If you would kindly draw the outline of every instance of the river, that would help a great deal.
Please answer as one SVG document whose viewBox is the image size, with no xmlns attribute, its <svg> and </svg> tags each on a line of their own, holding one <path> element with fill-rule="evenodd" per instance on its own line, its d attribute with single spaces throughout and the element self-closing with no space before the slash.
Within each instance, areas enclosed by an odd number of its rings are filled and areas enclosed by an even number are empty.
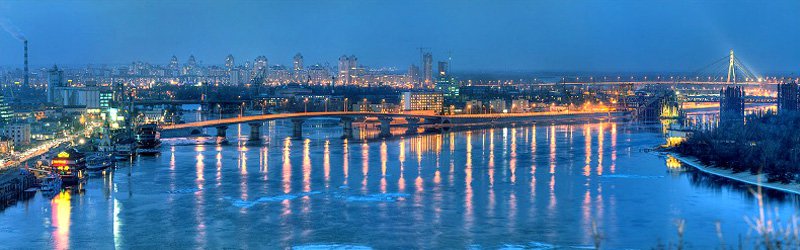
<svg viewBox="0 0 800 250">
<path fill-rule="evenodd" d="M 621 122 L 602 122 L 566 125 L 531 124 L 409 136 L 397 135 L 388 139 L 370 138 L 376 131 L 348 140 L 340 139 L 341 128 L 322 121 L 306 123 L 304 140 L 290 140 L 291 122 L 274 121 L 265 123 L 262 143 L 247 143 L 249 125 L 232 126 L 228 132 L 230 144 L 220 146 L 207 139 L 165 139 L 160 157 L 139 157 L 102 176 L 89 179 L 83 192 L 63 192 L 50 199 L 40 194 L 0 211 L 0 248 L 259 248 L 286 248 L 309 249 L 335 247 L 356 249 L 443 248 L 585 248 L 594 246 L 596 230 L 603 247 L 643 249 L 678 243 L 678 221 L 685 221 L 684 241 L 689 248 L 706 249 L 720 246 L 716 227 L 720 226 L 723 241 L 733 247 L 741 237 L 750 243 L 754 235 L 744 218 L 758 215 L 759 207 L 748 186 L 681 168 L 662 154 L 646 150 L 664 142 L 660 126 Z M 770 192 L 765 198 L 766 207 L 785 220 L 800 208 L 796 196 Z"/>
</svg>

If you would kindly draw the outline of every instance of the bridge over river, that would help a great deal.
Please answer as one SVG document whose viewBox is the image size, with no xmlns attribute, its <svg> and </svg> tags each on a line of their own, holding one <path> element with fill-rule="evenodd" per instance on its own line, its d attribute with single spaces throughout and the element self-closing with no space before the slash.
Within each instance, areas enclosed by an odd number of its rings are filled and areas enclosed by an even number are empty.
<svg viewBox="0 0 800 250">
<path fill-rule="evenodd" d="M 216 128 L 218 137 L 225 137 L 228 126 L 237 124 L 246 123 L 251 126 L 250 140 L 259 140 L 261 136 L 260 128 L 265 121 L 290 119 L 293 124 L 293 130 L 292 137 L 297 138 L 302 138 L 303 121 L 312 118 L 338 118 L 343 129 L 343 138 L 352 138 L 353 129 L 352 124 L 356 119 L 376 117 L 380 123 L 380 136 L 391 136 L 390 129 L 393 119 L 405 119 L 408 133 L 416 133 L 421 126 L 437 129 L 444 129 L 461 126 L 473 126 L 479 124 L 487 124 L 521 122 L 545 122 L 625 116 L 628 112 L 616 111 L 581 111 L 559 112 L 512 113 L 492 114 L 432 115 L 409 113 L 352 112 L 312 112 L 271 114 L 247 116 L 214 120 L 210 120 L 163 126 L 160 131 L 175 134 L 183 131 L 185 135 L 197 135 L 202 134 L 202 128 Z"/>
</svg>

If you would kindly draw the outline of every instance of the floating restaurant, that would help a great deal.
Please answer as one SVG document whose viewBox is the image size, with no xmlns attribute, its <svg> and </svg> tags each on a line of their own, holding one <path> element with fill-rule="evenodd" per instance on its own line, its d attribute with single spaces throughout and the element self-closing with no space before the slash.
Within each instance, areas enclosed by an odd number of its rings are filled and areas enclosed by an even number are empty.
<svg viewBox="0 0 800 250">
<path fill-rule="evenodd" d="M 85 176 L 86 166 L 85 158 L 83 154 L 74 149 L 68 149 L 61 152 L 51 161 L 52 170 L 60 176 L 64 184 L 76 184 Z"/>
</svg>

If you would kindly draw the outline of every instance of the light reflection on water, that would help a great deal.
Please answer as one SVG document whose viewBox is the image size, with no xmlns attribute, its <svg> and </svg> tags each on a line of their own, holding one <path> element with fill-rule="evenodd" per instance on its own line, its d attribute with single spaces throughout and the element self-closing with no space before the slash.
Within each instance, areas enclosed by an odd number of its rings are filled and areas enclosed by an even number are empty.
<svg viewBox="0 0 800 250">
<path fill-rule="evenodd" d="M 495 248 L 506 244 L 523 245 L 539 242 L 561 246 L 584 246 L 592 244 L 591 225 L 596 223 L 604 237 L 604 246 L 618 248 L 649 248 L 676 238 L 673 220 L 684 218 L 692 233 L 686 237 L 695 247 L 716 246 L 714 222 L 721 221 L 728 242 L 735 242 L 739 234 L 746 235 L 748 229 L 742 217 L 756 212 L 751 196 L 741 187 L 728 187 L 691 172 L 669 172 L 667 161 L 656 154 L 639 151 L 661 143 L 659 129 L 635 124 L 599 123 L 568 125 L 523 125 L 414 136 L 396 136 L 390 139 L 352 140 L 339 139 L 339 127 L 315 129 L 306 139 L 296 141 L 286 136 L 291 128 L 271 121 L 264 127 L 270 133 L 260 144 L 234 140 L 228 145 L 186 145 L 167 139 L 161 157 L 136 159 L 132 168 L 122 168 L 115 174 L 89 181 L 83 194 L 61 193 L 51 201 L 38 197 L 0 212 L 1 225 L 21 225 L 19 229 L 0 232 L 0 242 L 11 242 L 10 247 L 139 248 L 172 246 L 206 248 L 275 248 L 319 244 L 363 245 L 378 248 L 464 248 L 473 245 Z M 790 216 L 797 207 L 793 197 L 770 201 L 772 206 Z M 109 237 L 98 237 L 98 232 L 114 231 Z M 246 139 L 248 125 L 237 131 Z M 51 232 L 51 236 L 43 237 L 41 231 Z"/>
<path fill-rule="evenodd" d="M 52 215 L 51 220 L 56 228 L 52 235 L 55 242 L 55 247 L 59 249 L 69 249 L 70 240 L 71 210 L 71 196 L 69 192 L 63 191 L 56 195 L 51 202 Z"/>
</svg>

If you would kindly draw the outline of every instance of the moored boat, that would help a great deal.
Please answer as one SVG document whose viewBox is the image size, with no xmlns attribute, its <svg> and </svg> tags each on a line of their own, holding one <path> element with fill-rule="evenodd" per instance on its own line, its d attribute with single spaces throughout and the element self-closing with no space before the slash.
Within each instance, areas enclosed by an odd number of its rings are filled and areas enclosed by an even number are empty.
<svg viewBox="0 0 800 250">
<path fill-rule="evenodd" d="M 86 167 L 88 171 L 93 172 L 99 172 L 109 168 L 113 166 L 113 162 L 111 158 L 107 155 L 99 154 L 95 154 L 88 157 L 87 158 L 86 163 Z"/>
<path fill-rule="evenodd" d="M 114 158 L 118 161 L 128 160 L 134 155 L 135 141 L 129 138 L 127 138 L 125 139 L 119 140 L 114 146 Z"/>
<path fill-rule="evenodd" d="M 62 181 L 59 175 L 55 174 L 56 173 L 51 173 L 42 179 L 42 181 L 40 185 L 40 190 L 44 192 L 52 192 L 60 190 L 62 185 Z"/>
<path fill-rule="evenodd" d="M 158 128 L 156 124 L 146 124 L 138 127 L 136 135 L 136 153 L 139 155 L 155 155 L 160 153 L 160 148 L 161 144 L 160 137 L 160 133 L 158 132 Z"/>
</svg>

